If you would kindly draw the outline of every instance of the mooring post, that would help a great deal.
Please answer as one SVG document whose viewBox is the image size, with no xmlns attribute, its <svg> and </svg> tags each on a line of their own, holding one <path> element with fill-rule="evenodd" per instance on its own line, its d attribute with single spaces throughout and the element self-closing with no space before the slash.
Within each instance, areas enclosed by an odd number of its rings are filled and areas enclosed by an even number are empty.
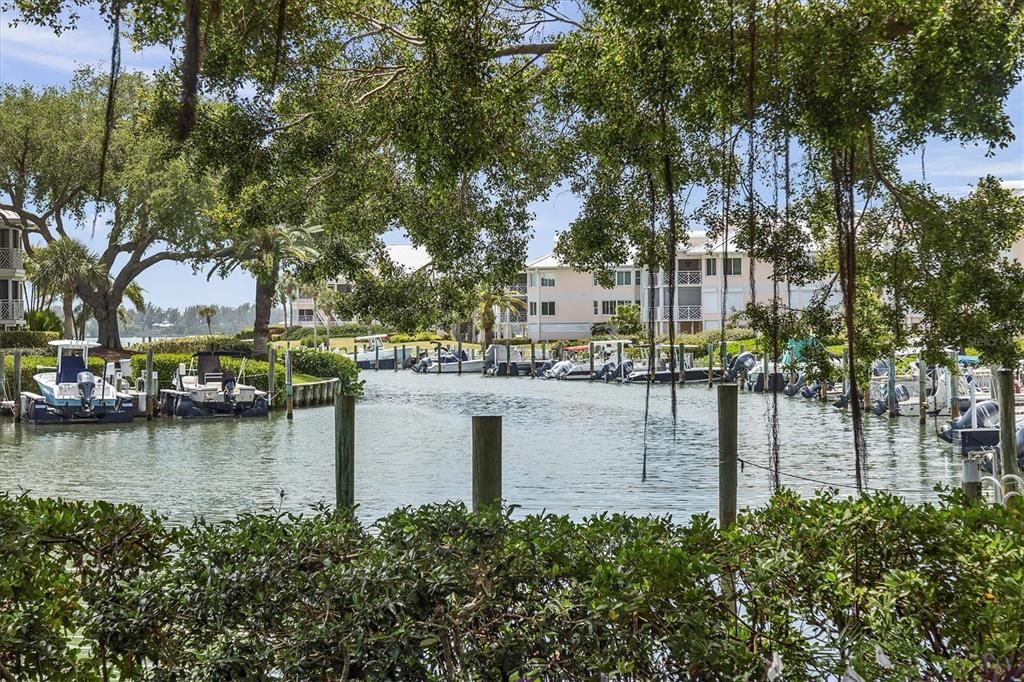
<svg viewBox="0 0 1024 682">
<path fill-rule="evenodd" d="M 355 397 L 348 395 L 344 395 L 340 380 L 335 386 L 334 398 L 335 402 L 335 466 L 336 488 L 336 506 L 340 509 L 354 506 L 355 501 L 354 490 L 355 421 Z"/>
<path fill-rule="evenodd" d="M 420 349 L 418 344 L 414 347 L 415 359 L 415 363 L 418 363 L 420 359 Z"/>
<path fill-rule="evenodd" d="M 403 343 L 402 350 L 402 361 L 404 367 L 407 362 L 408 358 L 407 346 Z"/>
<path fill-rule="evenodd" d="M 397 345 L 392 347 L 393 371 L 397 372 L 399 368 L 399 349 Z M 404 346 L 403 348 L 403 358 L 404 356 Z"/>
<path fill-rule="evenodd" d="M 971 416 L 971 428 L 978 428 L 977 419 L 977 410 L 973 409 L 977 403 L 976 396 L 976 385 L 972 376 L 972 380 L 969 384 L 969 398 L 970 406 L 969 408 Z"/>
<path fill-rule="evenodd" d="M 887 391 L 888 389 L 889 417 L 894 419 L 898 414 L 898 403 L 896 397 L 896 362 L 894 353 L 892 351 L 889 358 L 888 382 Z"/>
<path fill-rule="evenodd" d="M 145 368 L 146 404 L 145 408 L 147 421 L 152 421 L 154 414 L 154 403 L 155 399 L 154 394 L 152 377 L 153 373 L 153 351 L 151 346 L 146 351 Z"/>
<path fill-rule="evenodd" d="M 970 500 L 976 500 L 981 498 L 982 489 L 981 474 L 978 460 L 970 456 L 966 456 L 963 460 L 962 477 L 962 489 L 966 497 Z"/>
<path fill-rule="evenodd" d="M 285 354 L 285 387 L 286 409 L 286 418 L 290 420 L 293 419 L 294 398 L 294 391 L 292 371 L 292 353 L 290 348 L 287 348 Z"/>
<path fill-rule="evenodd" d="M 927 404 L 926 396 L 927 392 L 927 377 L 928 373 L 926 364 L 923 357 L 919 355 L 917 363 L 918 369 L 918 389 L 919 395 L 918 399 L 919 409 L 919 424 L 924 427 L 927 422 L 926 408 Z"/>
<path fill-rule="evenodd" d="M 441 346 L 438 342 L 436 349 L 436 357 L 437 373 L 440 374 L 441 372 Z"/>
<path fill-rule="evenodd" d="M 1017 490 L 1017 485 L 1012 478 L 1005 478 L 1009 475 L 1019 475 L 1016 446 L 1015 404 L 1014 395 L 1013 374 L 1011 369 L 1002 368 L 997 371 L 1000 440 L 999 455 L 1001 468 L 1000 473 L 1004 496 L 1009 493 Z"/>
<path fill-rule="evenodd" d="M 730 383 L 718 385 L 719 467 L 719 519 L 721 528 L 726 528 L 736 523 L 737 501 L 738 413 L 738 388 L 736 384 Z"/>
<path fill-rule="evenodd" d="M 512 377 L 511 368 L 511 346 L 510 339 L 506 339 L 505 350 L 506 348 L 506 377 Z"/>
<path fill-rule="evenodd" d="M 594 376 L 594 344 L 591 340 L 589 343 L 589 380 L 593 382 Z"/>
<path fill-rule="evenodd" d="M 458 375 L 462 375 L 462 342 L 460 338 L 457 344 L 457 360 L 458 364 L 457 371 Z"/>
<path fill-rule="evenodd" d="M 13 357 L 13 384 L 14 414 L 15 420 L 19 420 L 22 416 L 21 411 L 21 407 L 22 403 L 21 398 L 22 387 L 21 370 L 21 350 L 15 349 Z"/>
<path fill-rule="evenodd" d="M 272 344 L 268 348 L 267 362 L 268 361 L 267 391 L 268 397 L 268 408 L 273 410 L 276 385 L 276 349 Z"/>
<path fill-rule="evenodd" d="M 378 342 L 374 349 L 374 370 L 378 372 L 380 368 L 379 361 L 379 354 L 380 346 Z"/>
<path fill-rule="evenodd" d="M 958 350 L 951 351 L 952 361 L 948 374 L 949 379 L 947 383 L 948 389 L 950 416 L 952 420 L 958 419 L 960 415 L 959 405 L 958 362 Z"/>
<path fill-rule="evenodd" d="M 623 360 L 623 344 L 620 340 L 617 345 L 617 371 L 619 375 L 620 383 L 624 377 L 623 374 L 622 362 Z"/>
<path fill-rule="evenodd" d="M 535 344 L 532 340 L 530 346 L 530 377 L 535 379 L 536 373 L 536 365 Z"/>
<path fill-rule="evenodd" d="M 477 513 L 488 506 L 501 503 L 502 497 L 502 418 L 498 416 L 472 416 L 472 510 Z"/>
<path fill-rule="evenodd" d="M 711 388 L 713 384 L 712 377 L 712 373 L 714 354 L 714 343 L 708 343 L 707 348 L 707 369 L 708 387 Z M 653 357 L 651 361 L 653 362 Z"/>
<path fill-rule="evenodd" d="M 543 341 L 541 342 L 542 360 L 546 361 L 547 360 L 546 347 L 546 343 L 547 342 Z"/>
</svg>

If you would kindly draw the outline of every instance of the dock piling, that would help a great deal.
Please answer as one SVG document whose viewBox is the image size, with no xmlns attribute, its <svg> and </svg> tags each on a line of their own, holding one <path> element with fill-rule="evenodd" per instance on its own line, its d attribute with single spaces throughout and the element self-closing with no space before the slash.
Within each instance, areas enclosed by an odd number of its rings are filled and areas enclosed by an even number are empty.
<svg viewBox="0 0 1024 682">
<path fill-rule="evenodd" d="M 981 474 L 978 460 L 970 456 L 963 458 L 962 481 L 962 489 L 966 497 L 971 500 L 976 500 L 981 498 L 982 489 Z"/>
<path fill-rule="evenodd" d="M 502 503 L 502 416 L 472 416 L 472 510 L 478 512 L 491 505 Z"/>
<path fill-rule="evenodd" d="M 718 385 L 719 469 L 719 520 L 721 528 L 727 528 L 735 524 L 737 509 L 737 461 L 738 393 L 738 386 L 732 383 Z"/>
<path fill-rule="evenodd" d="M 21 350 L 15 349 L 13 356 L 13 387 L 14 409 L 14 416 L 16 421 L 21 418 L 21 394 L 22 390 L 21 367 Z"/>
<path fill-rule="evenodd" d="M 889 413 L 889 417 L 894 419 L 898 414 L 898 403 L 896 397 L 896 366 L 895 355 L 891 351 L 889 359 L 888 393 Z"/>
<path fill-rule="evenodd" d="M 459 338 L 457 345 L 457 361 L 458 363 L 457 372 L 461 377 L 462 371 L 462 342 Z"/>
<path fill-rule="evenodd" d="M 355 400 L 353 396 L 344 395 L 341 382 L 335 384 L 334 390 L 335 410 L 335 466 L 336 488 L 336 505 L 338 509 L 351 507 L 355 504 L 354 487 L 355 425 Z"/>
<path fill-rule="evenodd" d="M 380 368 L 380 364 L 379 354 L 380 346 L 376 345 L 374 349 L 374 370 L 378 372 Z"/>
<path fill-rule="evenodd" d="M 441 346 L 438 342 L 436 350 L 436 356 L 437 372 L 439 375 L 442 371 L 441 362 Z"/>
<path fill-rule="evenodd" d="M 535 379 L 536 373 L 536 366 L 535 347 L 535 343 L 531 341 L 530 348 L 530 377 Z"/>
<path fill-rule="evenodd" d="M 153 375 L 153 351 L 151 346 L 146 351 L 145 368 L 146 403 L 145 408 L 147 421 L 152 421 L 154 414 L 154 404 L 155 400 L 152 377 Z"/>
<path fill-rule="evenodd" d="M 268 408 L 273 410 L 274 404 L 274 399 L 276 384 L 276 349 L 272 344 L 268 348 L 268 354 L 267 358 L 268 362 L 267 392 Z"/>
<path fill-rule="evenodd" d="M 707 370 L 708 388 L 711 388 L 713 384 L 712 374 L 714 354 L 714 343 L 708 343 L 707 348 Z"/>
<path fill-rule="evenodd" d="M 919 424 L 924 427 L 927 423 L 926 406 L 927 382 L 927 366 L 924 361 L 923 357 L 919 355 L 918 360 L 918 390 Z"/>
<path fill-rule="evenodd" d="M 292 356 L 291 349 L 287 348 L 285 354 L 285 387 L 286 409 L 286 418 L 290 420 L 293 419 L 294 398 L 294 388 L 292 378 Z"/>
<path fill-rule="evenodd" d="M 506 377 L 512 377 L 511 368 L 511 346 L 510 339 L 506 339 L 506 345 L 505 343 L 506 353 Z"/>
<path fill-rule="evenodd" d="M 593 381 L 594 377 L 594 344 L 591 340 L 589 343 L 589 381 Z"/>
<path fill-rule="evenodd" d="M 620 340 L 617 345 L 617 371 L 621 382 L 624 378 L 622 365 L 623 357 L 623 344 Z"/>
<path fill-rule="evenodd" d="M 947 381 L 950 415 L 950 420 L 956 420 L 960 417 L 959 408 L 959 397 L 958 392 L 959 388 L 957 371 L 958 363 L 958 350 L 951 351 L 952 359 L 951 367 L 948 371 L 949 380 Z"/>
</svg>

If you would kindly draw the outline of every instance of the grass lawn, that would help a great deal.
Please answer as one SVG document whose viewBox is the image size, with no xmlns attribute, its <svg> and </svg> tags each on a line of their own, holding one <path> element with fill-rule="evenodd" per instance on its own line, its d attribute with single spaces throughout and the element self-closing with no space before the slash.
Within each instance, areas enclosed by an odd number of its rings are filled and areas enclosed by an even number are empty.
<svg viewBox="0 0 1024 682">
<path fill-rule="evenodd" d="M 312 383 L 320 381 L 321 379 L 317 377 L 311 375 L 299 373 L 293 371 L 292 378 L 294 384 L 299 384 Z"/>
</svg>

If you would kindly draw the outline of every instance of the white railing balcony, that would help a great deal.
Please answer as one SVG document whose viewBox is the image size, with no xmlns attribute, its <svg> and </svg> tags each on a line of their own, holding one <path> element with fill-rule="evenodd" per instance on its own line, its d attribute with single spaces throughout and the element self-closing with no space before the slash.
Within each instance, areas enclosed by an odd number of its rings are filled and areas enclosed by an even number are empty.
<svg viewBox="0 0 1024 682">
<path fill-rule="evenodd" d="M 519 284 L 514 284 L 507 287 L 507 292 L 511 294 L 520 295 L 526 295 L 527 291 L 527 285 L 524 283 L 517 283 Z"/>
<path fill-rule="evenodd" d="M 700 285 L 702 281 L 701 271 L 697 270 L 678 270 L 675 274 L 677 286 L 682 285 L 688 286 L 691 285 Z M 670 283 L 669 275 L 666 271 L 661 271 L 659 281 L 662 285 Z"/>
<path fill-rule="evenodd" d="M 19 270 L 23 269 L 23 253 L 20 249 L 4 248 L 0 248 L 0 269 L 10 269 Z"/>
<path fill-rule="evenodd" d="M 527 314 L 524 312 L 502 312 L 500 320 L 503 323 L 523 323 L 527 322 Z"/>
<path fill-rule="evenodd" d="M 675 321 L 702 321 L 702 305 L 678 305 L 676 306 L 660 306 L 653 309 L 654 314 L 653 319 L 659 321 L 668 321 L 670 317 L 674 317 Z M 644 319 L 651 319 L 649 313 Z M 674 316 L 669 314 L 673 312 L 674 308 Z"/>
<path fill-rule="evenodd" d="M 24 320 L 24 304 L 22 300 L 4 299 L 0 299 L 0 322 L 7 323 L 22 323 Z"/>
</svg>

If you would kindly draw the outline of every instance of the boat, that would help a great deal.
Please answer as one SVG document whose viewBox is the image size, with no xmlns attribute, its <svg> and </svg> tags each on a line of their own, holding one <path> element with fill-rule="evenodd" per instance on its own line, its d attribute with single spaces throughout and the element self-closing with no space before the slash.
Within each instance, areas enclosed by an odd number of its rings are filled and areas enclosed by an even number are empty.
<svg viewBox="0 0 1024 682">
<path fill-rule="evenodd" d="M 688 348 L 697 348 L 693 346 L 683 346 L 681 363 L 677 356 L 677 362 L 675 370 L 671 369 L 672 346 L 665 344 L 658 344 L 656 348 L 656 353 L 652 369 L 648 360 L 641 360 L 634 362 L 632 370 L 627 376 L 627 382 L 643 382 L 652 381 L 656 383 L 668 383 L 676 381 L 683 383 L 706 383 L 708 379 L 708 369 L 704 367 L 694 367 L 693 352 Z M 720 371 L 713 370 L 712 377 L 720 377 Z"/>
<path fill-rule="evenodd" d="M 66 339 L 51 341 L 49 345 L 56 348 L 56 367 L 33 375 L 40 393 L 24 391 L 20 395 L 22 419 L 30 423 L 43 424 L 70 423 L 119 423 L 132 421 L 136 415 L 136 407 L 133 397 L 129 394 L 121 392 L 104 379 L 98 379 L 88 368 L 88 351 L 100 345 L 94 342 Z"/>
<path fill-rule="evenodd" d="M 384 344 L 390 337 L 386 334 L 377 334 L 357 337 L 354 340 L 356 349 L 353 353 L 353 358 L 360 369 L 394 369 L 396 360 L 401 368 L 407 359 L 412 359 L 414 351 L 407 347 L 384 348 Z M 362 350 L 358 349 L 359 344 L 362 344 Z"/>
<path fill-rule="evenodd" d="M 632 340 L 610 340 L 594 342 L 585 345 L 569 346 L 562 349 L 568 356 L 560 360 L 546 362 L 542 374 L 543 378 L 565 380 L 586 380 L 618 377 L 618 356 L 621 348 L 624 366 L 628 359 L 624 349 L 632 344 Z M 593 351 L 593 358 L 589 355 Z"/>
<path fill-rule="evenodd" d="M 260 417 L 269 414 L 269 406 L 266 392 L 258 390 L 253 386 L 244 384 L 246 355 L 240 352 L 207 351 L 194 354 L 187 369 L 184 363 L 180 363 L 174 378 L 174 388 L 160 390 L 160 401 L 162 412 L 169 416 L 189 418 L 214 417 Z M 241 357 L 241 363 L 237 378 L 232 370 L 222 367 L 222 357 Z"/>
<path fill-rule="evenodd" d="M 520 347 L 513 345 L 506 345 L 498 343 L 489 345 L 484 353 L 482 370 L 484 374 L 499 376 L 528 376 L 530 372 L 529 362 L 525 360 Z"/>
<path fill-rule="evenodd" d="M 433 354 L 424 351 L 416 363 L 410 368 L 417 373 L 474 373 L 481 373 L 485 362 L 484 358 L 470 359 L 467 351 L 457 349 L 453 350 L 443 346 L 438 342 Z"/>
</svg>

